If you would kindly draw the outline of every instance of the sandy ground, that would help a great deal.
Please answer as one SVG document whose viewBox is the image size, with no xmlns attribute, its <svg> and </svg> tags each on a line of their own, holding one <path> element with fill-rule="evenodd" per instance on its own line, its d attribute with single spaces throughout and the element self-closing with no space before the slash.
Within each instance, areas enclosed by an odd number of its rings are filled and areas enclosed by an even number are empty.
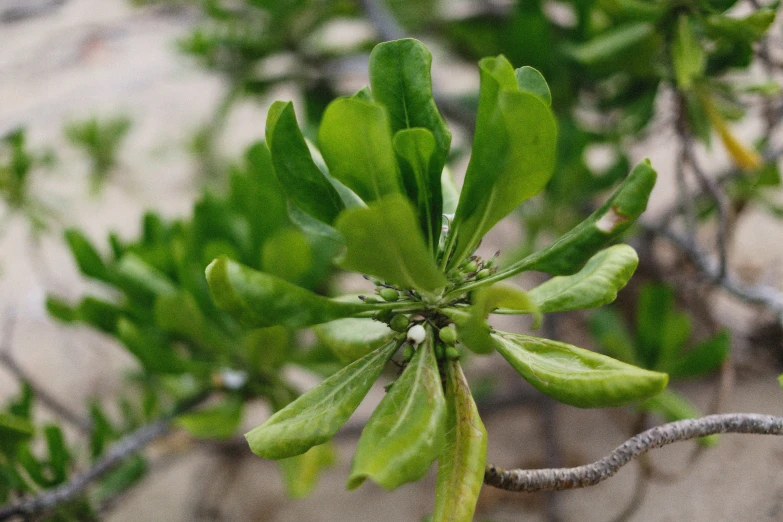
<svg viewBox="0 0 783 522">
<path fill-rule="evenodd" d="M 201 71 L 187 58 L 176 53 L 174 41 L 194 22 L 191 16 L 133 9 L 122 0 L 0 0 L 0 135 L 20 125 L 26 126 L 33 146 L 53 146 L 60 163 L 36 187 L 36 194 L 58 212 L 53 232 L 34 245 L 23 220 L 12 220 L 0 244 L 0 308 L 16 317 L 14 354 L 29 372 L 77 408 L 86 398 L 110 394 L 117 386 L 117 374 L 132 361 L 103 337 L 80 329 L 65 329 L 49 320 L 42 309 L 45 294 L 52 291 L 74 299 L 86 289 L 61 243 L 60 228 L 77 224 L 101 245 L 108 229 L 135 235 L 142 210 L 153 207 L 170 216 L 186 213 L 197 191 L 192 175 L 194 166 L 184 147 L 192 132 L 208 118 L 223 89 L 220 80 Z M 275 465 L 255 459 L 227 460 L 205 450 L 175 461 L 155 473 L 107 518 L 113 522 L 186 520 L 287 521 L 418 520 L 431 509 L 435 475 L 390 493 L 369 484 L 352 493 L 343 488 L 355 439 L 340 439 L 340 465 L 328 472 L 310 498 L 296 502 L 285 500 Z M 653 484 L 633 521 L 746 521 L 783 520 L 783 442 L 773 437 L 726 436 L 675 483 Z M 87 164 L 62 139 L 63 122 L 102 115 L 132 114 L 134 125 L 121 155 L 122 166 L 99 199 L 87 197 Z M 622 412 L 556 407 L 557 438 L 565 464 L 575 465 L 600 457 L 628 437 Z M 486 415 L 490 461 L 504 467 L 543 465 L 544 444 L 540 418 L 531 404 Z M 599 487 L 556 495 L 560 511 L 565 521 L 610 521 L 629 501 L 638 472 L 633 464 Z M 780 237 L 781 225 L 752 212 L 742 219 L 733 258 L 738 267 L 747 266 L 761 282 L 780 284 L 782 249 L 763 238 Z M 783 394 L 777 384 L 773 367 L 760 374 L 742 375 L 724 411 L 783 414 Z M 513 495 L 484 488 L 477 520 L 542 520 L 542 495 Z M 661 132 L 633 153 L 638 157 L 649 155 L 662 175 L 651 204 L 651 215 L 663 208 L 673 195 L 671 136 Z M 246 103 L 233 112 L 222 147 L 230 155 L 262 136 L 265 107 Z M 679 470 L 693 446 L 684 444 L 656 451 L 653 462 L 666 470 Z M 720 305 L 721 317 L 742 326 L 756 317 L 728 301 Z M 714 382 L 700 382 L 684 391 L 704 408 L 716 390 Z M 512 384 L 521 380 L 498 358 L 481 362 Z M 14 381 L 0 369 L 0 395 L 16 390 Z M 362 407 L 357 417 L 367 416 L 381 395 L 377 389 Z M 714 162 L 726 163 L 718 149 Z M 434 77 L 449 77 L 448 72 L 437 70 Z M 475 85 L 475 77 L 467 76 L 464 82 Z"/>
</svg>

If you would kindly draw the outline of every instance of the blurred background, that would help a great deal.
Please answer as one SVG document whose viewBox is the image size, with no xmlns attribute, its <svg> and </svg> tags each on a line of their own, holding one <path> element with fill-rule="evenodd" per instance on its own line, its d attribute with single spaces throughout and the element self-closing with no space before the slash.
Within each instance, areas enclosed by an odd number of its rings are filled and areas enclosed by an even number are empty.
<svg viewBox="0 0 783 522">
<path fill-rule="evenodd" d="M 575 466 L 599 458 L 635 433 L 662 422 L 718 412 L 783 413 L 783 327 L 783 208 L 779 167 L 783 146 L 783 33 L 775 15 L 779 2 L 716 0 L 660 1 L 650 0 L 0 0 L 0 430 L 0 506 L 65 484 L 103 460 L 114 442 L 151 426 L 175 427 L 61 505 L 30 520 L 161 520 L 240 521 L 423 520 L 432 509 L 435 474 L 389 493 L 370 483 L 351 493 L 344 486 L 360 427 L 385 392 L 374 388 L 326 456 L 293 469 L 251 455 L 240 434 L 346 362 L 308 333 L 243 331 L 210 301 L 202 270 L 215 255 L 226 254 L 326 295 L 368 288 L 331 265 L 332 248 L 293 225 L 262 144 L 267 110 L 274 100 L 293 100 L 304 135 L 313 140 L 325 105 L 366 85 L 368 53 L 377 42 L 409 36 L 423 40 L 432 51 L 434 94 L 455 135 L 449 165 L 459 186 L 469 157 L 477 98 L 479 58 L 503 54 L 516 66 L 535 66 L 548 81 L 559 123 L 558 165 L 548 188 L 495 228 L 480 249 L 506 263 L 545 245 L 597 208 L 637 161 L 648 156 L 660 175 L 647 212 L 625 239 L 640 252 L 640 269 L 614 305 L 595 311 L 551 314 L 539 333 L 671 374 L 670 389 L 648 402 L 617 409 L 583 410 L 556 403 L 535 391 L 497 356 L 469 358 L 464 364 L 489 434 L 489 463 L 508 468 Z M 616 477 L 589 489 L 549 494 L 517 494 L 483 488 L 475 520 L 586 521 L 783 520 L 783 445 L 773 437 L 729 435 L 666 447 L 622 469 Z M 505 329 L 527 332 L 530 323 L 505 319 Z M 528 274 L 518 283 L 528 289 L 544 279 Z"/>
</svg>

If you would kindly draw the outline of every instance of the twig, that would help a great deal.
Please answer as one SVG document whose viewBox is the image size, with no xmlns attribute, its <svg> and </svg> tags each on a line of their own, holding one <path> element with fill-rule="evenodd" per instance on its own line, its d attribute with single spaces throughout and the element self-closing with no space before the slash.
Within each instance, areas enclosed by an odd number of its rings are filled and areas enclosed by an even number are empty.
<svg viewBox="0 0 783 522">
<path fill-rule="evenodd" d="M 103 458 L 97 462 L 86 472 L 76 477 L 69 482 L 57 488 L 46 491 L 35 497 L 0 508 L 0 520 L 6 520 L 14 516 L 30 516 L 51 510 L 58 506 L 69 502 L 80 496 L 85 489 L 93 482 L 118 465 L 128 457 L 136 453 L 155 440 L 166 434 L 170 428 L 170 423 L 168 419 L 163 419 L 139 429 L 124 437 L 107 451 Z"/>
<path fill-rule="evenodd" d="M 75 412 L 61 402 L 52 394 L 35 383 L 11 355 L 11 347 L 15 325 L 15 321 L 12 313 L 7 313 L 3 323 L 3 336 L 0 342 L 0 363 L 19 381 L 28 385 L 38 401 L 64 420 L 72 425 L 84 434 L 90 434 L 92 430 L 92 424 L 90 420 Z"/>
<path fill-rule="evenodd" d="M 595 485 L 612 476 L 622 467 L 635 458 L 646 453 L 650 450 L 676 442 L 722 433 L 737 433 L 771 435 L 783 435 L 783 418 L 769 415 L 732 413 L 728 414 L 712 415 L 696 419 L 683 420 L 662 425 L 643 432 L 631 438 L 605 457 L 593 463 L 573 468 L 526 470 L 517 469 L 507 470 L 488 465 L 485 472 L 484 483 L 504 490 L 530 492 L 563 490 L 580 488 Z"/>
<path fill-rule="evenodd" d="M 375 0 L 361 0 L 362 7 L 367 17 L 376 29 L 383 40 L 389 41 L 404 38 L 406 35 L 403 29 L 394 18 L 390 11 L 382 3 Z"/>
<path fill-rule="evenodd" d="M 30 517 L 34 515 L 49 511 L 78 498 L 91 483 L 99 479 L 120 464 L 127 458 L 139 452 L 151 443 L 167 434 L 171 428 L 171 418 L 193 408 L 205 400 L 207 395 L 203 394 L 186 401 L 177 407 L 172 415 L 144 426 L 125 436 L 107 450 L 101 459 L 96 462 L 85 472 L 77 476 L 62 486 L 41 492 L 35 496 L 0 508 L 0 521 L 7 520 L 15 516 Z"/>
</svg>

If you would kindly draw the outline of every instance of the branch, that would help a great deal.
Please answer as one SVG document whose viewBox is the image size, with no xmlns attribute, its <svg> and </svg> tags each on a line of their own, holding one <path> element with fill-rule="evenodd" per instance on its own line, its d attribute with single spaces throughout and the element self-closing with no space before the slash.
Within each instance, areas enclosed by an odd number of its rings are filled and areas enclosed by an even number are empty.
<svg viewBox="0 0 783 522">
<path fill-rule="evenodd" d="M 170 416 L 144 426 L 125 436 L 109 448 L 104 454 L 101 459 L 94 463 L 91 468 L 59 487 L 41 492 L 36 496 L 0 508 L 0 521 L 7 520 L 15 516 L 29 517 L 52 510 L 59 506 L 70 502 L 78 498 L 91 483 L 98 480 L 129 457 L 139 452 L 151 443 L 167 434 L 171 428 L 171 421 L 173 417 L 191 409 L 195 407 L 206 399 L 208 395 L 204 394 L 185 401 L 174 409 L 174 413 Z"/>
<path fill-rule="evenodd" d="M 779 321 L 783 324 L 783 293 L 775 288 L 765 285 L 756 285 L 748 286 L 737 280 L 729 274 L 720 274 L 719 263 L 710 256 L 696 249 L 693 244 L 668 228 L 641 222 L 641 226 L 675 245 L 681 251 L 694 263 L 701 274 L 710 282 L 745 302 L 762 305 L 774 313 Z"/>
<path fill-rule="evenodd" d="M 121 463 L 125 459 L 141 450 L 150 443 L 166 434 L 170 428 L 170 423 L 168 419 L 163 419 L 139 429 L 122 438 L 108 450 L 101 460 L 97 461 L 90 469 L 62 486 L 43 492 L 38 496 L 9 505 L 0 509 L 0 520 L 7 520 L 14 516 L 30 516 L 54 509 L 58 506 L 69 502 L 80 496 L 90 483 L 98 479 Z"/>
<path fill-rule="evenodd" d="M 507 470 L 488 465 L 485 472 L 484 483 L 504 490 L 525 492 L 554 491 L 580 488 L 597 484 L 612 476 L 622 467 L 635 458 L 649 451 L 672 443 L 720 433 L 737 433 L 771 435 L 783 435 L 783 417 L 757 414 L 734 414 L 711 415 L 697 419 L 683 420 L 662 425 L 643 432 L 631 438 L 605 457 L 593 463 L 573 468 L 526 470 L 517 469 Z"/>
</svg>

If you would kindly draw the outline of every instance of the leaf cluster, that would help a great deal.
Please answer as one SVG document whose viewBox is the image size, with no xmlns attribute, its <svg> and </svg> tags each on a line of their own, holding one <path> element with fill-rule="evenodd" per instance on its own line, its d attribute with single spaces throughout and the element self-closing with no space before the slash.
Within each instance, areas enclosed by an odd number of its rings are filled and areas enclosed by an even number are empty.
<svg viewBox="0 0 783 522">
<path fill-rule="evenodd" d="M 422 478 L 434 460 L 439 460 L 438 519 L 471 518 L 486 458 L 486 435 L 459 363 L 462 348 L 481 354 L 497 351 L 533 386 L 565 403 L 583 407 L 617 406 L 656 395 L 666 385 L 667 376 L 566 344 L 530 336 L 495 331 L 486 320 L 491 313 L 528 314 L 597 307 L 612 301 L 634 272 L 639 259 L 629 245 L 606 246 L 642 213 L 656 177 L 648 162 L 641 162 L 603 206 L 552 244 L 504 268 L 494 258 L 485 260 L 475 253 L 482 237 L 508 213 L 543 189 L 554 170 L 557 130 L 546 82 L 538 71 L 527 66 L 515 70 L 503 55 L 479 61 L 481 84 L 476 129 L 465 181 L 453 209 L 445 194 L 456 190 L 444 169 L 452 136 L 433 99 L 429 51 L 417 40 L 407 39 L 378 44 L 370 55 L 370 86 L 349 97 L 338 98 L 327 107 L 318 132 L 318 146 L 325 164 L 320 164 L 299 129 L 291 103 L 276 102 L 267 117 L 266 135 L 274 171 L 302 228 L 315 231 L 344 246 L 338 264 L 363 274 L 376 285 L 374 296 L 325 298 L 270 274 L 220 256 L 207 267 L 207 280 L 216 303 L 250 327 L 315 327 L 318 337 L 350 363 L 247 434 L 251 449 L 263 458 L 280 459 L 299 455 L 328 441 L 350 417 L 391 358 L 401 349 L 403 370 L 373 413 L 360 437 L 347 486 L 352 490 L 368 478 L 389 489 Z M 528 292 L 501 280 L 532 269 L 557 276 Z M 443 496 L 459 490 L 463 495 L 446 503 Z"/>
</svg>

